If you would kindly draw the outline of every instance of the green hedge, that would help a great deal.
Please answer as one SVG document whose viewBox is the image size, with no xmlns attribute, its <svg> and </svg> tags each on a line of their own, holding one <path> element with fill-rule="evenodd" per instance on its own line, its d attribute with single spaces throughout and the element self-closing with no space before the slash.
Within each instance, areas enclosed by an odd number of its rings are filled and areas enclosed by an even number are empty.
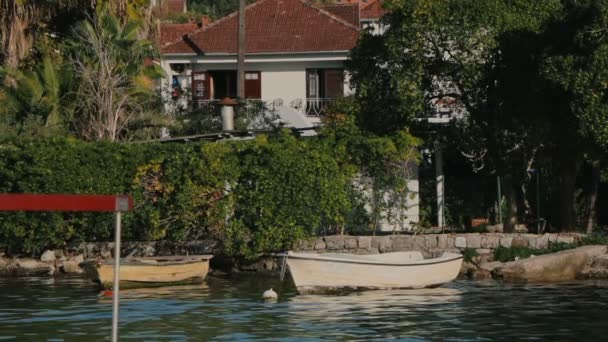
<svg viewBox="0 0 608 342">
<path fill-rule="evenodd" d="M 270 137 L 260 135 L 251 141 L 172 144 L 146 143 L 89 143 L 71 139 L 46 139 L 5 141 L 0 144 L 0 192 L 21 193 L 131 194 L 134 198 L 135 211 L 124 216 L 124 240 L 163 240 L 175 242 L 211 238 L 222 242 L 225 253 L 253 259 L 263 253 L 286 250 L 298 239 L 318 233 L 320 229 L 336 232 L 351 227 L 369 224 L 361 194 L 353 185 L 353 179 L 362 168 L 361 163 L 369 163 L 363 155 L 352 150 L 365 151 L 378 144 L 377 139 L 337 139 L 333 136 L 305 139 L 298 139 L 286 130 Z M 82 241 L 112 241 L 112 215 L 88 213 L 6 213 L 0 213 L 0 247 L 9 253 L 39 253 L 46 248 L 55 248 Z M 397 144 L 388 139 L 382 145 L 389 145 L 386 155 L 392 158 Z M 374 159 L 380 158 L 375 147 Z"/>
</svg>

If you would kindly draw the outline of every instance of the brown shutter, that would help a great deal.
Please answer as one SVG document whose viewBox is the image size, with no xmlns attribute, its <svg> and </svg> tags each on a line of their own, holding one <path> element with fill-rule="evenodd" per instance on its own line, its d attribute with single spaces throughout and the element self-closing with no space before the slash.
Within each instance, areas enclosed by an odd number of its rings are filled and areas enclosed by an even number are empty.
<svg viewBox="0 0 608 342">
<path fill-rule="evenodd" d="M 253 72 L 249 71 L 245 73 L 245 99 L 261 99 L 261 73 L 258 71 Z"/>
<path fill-rule="evenodd" d="M 192 75 L 191 89 L 194 102 L 198 101 L 209 100 L 210 98 L 210 78 L 208 72 L 194 72 L 193 70 Z"/>
<path fill-rule="evenodd" d="M 343 70 L 327 69 L 329 70 L 325 70 L 325 97 L 329 98 L 340 97 L 344 95 L 344 85 Z"/>
</svg>

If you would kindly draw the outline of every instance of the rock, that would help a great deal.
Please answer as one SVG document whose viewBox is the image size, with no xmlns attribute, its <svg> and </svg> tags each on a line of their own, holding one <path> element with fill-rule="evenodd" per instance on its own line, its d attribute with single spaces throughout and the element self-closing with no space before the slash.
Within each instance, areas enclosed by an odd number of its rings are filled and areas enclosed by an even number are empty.
<svg viewBox="0 0 608 342">
<path fill-rule="evenodd" d="M 485 234 L 481 236 L 481 248 L 495 248 L 499 246 L 500 239 L 498 236 L 491 234 Z"/>
<path fill-rule="evenodd" d="M 548 282 L 574 280 L 583 273 L 586 265 L 595 257 L 606 253 L 606 246 L 585 246 L 579 248 L 543 255 L 507 263 L 500 267 L 499 272 L 503 279 L 508 282 Z"/>
<path fill-rule="evenodd" d="M 512 238 L 511 246 L 509 247 L 529 247 L 528 240 L 520 236 L 517 236 Z M 507 246 L 503 245 L 504 247 L 508 247 Z M 502 240 L 501 239 L 501 243 L 502 245 Z"/>
<path fill-rule="evenodd" d="M 437 235 L 437 248 L 442 249 L 446 249 L 454 246 L 448 246 L 448 239 L 447 235 L 443 234 L 439 234 L 441 235 Z"/>
<path fill-rule="evenodd" d="M 84 263 L 84 255 L 82 254 L 80 254 L 76 256 L 71 259 L 73 261 L 77 263 L 78 264 L 82 263 L 83 261 Z"/>
<path fill-rule="evenodd" d="M 514 231 L 517 233 L 527 233 L 528 231 L 527 227 L 525 225 L 521 224 L 516 224 L 514 228 Z"/>
<path fill-rule="evenodd" d="M 54 251 L 50 250 L 47 250 L 41 255 L 40 260 L 44 262 L 54 262 L 56 259 L 56 255 Z"/>
<path fill-rule="evenodd" d="M 549 238 L 547 234 L 546 234 L 536 238 L 535 243 L 535 245 L 531 245 L 535 248 L 538 249 L 546 249 L 548 246 L 549 242 Z"/>
<path fill-rule="evenodd" d="M 491 272 L 484 269 L 479 268 L 479 269 L 474 270 L 471 275 L 471 278 L 475 280 L 482 280 L 491 279 L 492 277 Z"/>
<path fill-rule="evenodd" d="M 70 274 L 78 274 L 83 273 L 83 271 L 80 267 L 78 262 L 72 260 L 68 260 L 63 262 L 61 268 L 62 272 Z"/>
<path fill-rule="evenodd" d="M 427 250 L 437 248 L 438 244 L 438 240 L 437 235 L 431 234 L 429 235 L 424 235 L 423 234 L 425 247 Z"/>
<path fill-rule="evenodd" d="M 593 279 L 608 279 L 608 254 L 604 254 L 594 257 L 591 262 L 589 266 L 583 271 L 581 276 L 584 278 Z"/>
<path fill-rule="evenodd" d="M 500 246 L 507 248 L 509 248 L 512 246 L 513 242 L 513 238 L 511 237 L 504 237 L 500 239 Z"/>
<path fill-rule="evenodd" d="M 314 246 L 314 250 L 324 250 L 326 248 L 326 244 L 324 240 L 321 238 L 319 238 L 315 241 Z"/>
<path fill-rule="evenodd" d="M 354 249 L 358 248 L 358 242 L 356 237 L 345 237 L 344 240 L 344 245 L 346 249 Z"/>
<path fill-rule="evenodd" d="M 374 236 L 376 237 L 372 237 L 372 247 L 378 249 L 379 252 L 387 252 L 392 250 L 392 246 L 393 240 L 389 238 L 391 237 L 389 236 Z"/>
<path fill-rule="evenodd" d="M 359 236 L 358 238 L 357 236 L 358 243 L 358 247 L 361 249 L 371 249 L 372 245 L 372 238 L 369 236 Z"/>
<path fill-rule="evenodd" d="M 558 236 L 557 238 L 557 242 L 560 243 L 566 243 L 571 244 L 575 242 L 575 238 L 572 236 Z"/>
<path fill-rule="evenodd" d="M 481 238 L 479 233 L 470 233 L 472 234 L 467 234 L 466 239 L 466 247 L 471 248 L 481 248 Z"/>
<path fill-rule="evenodd" d="M 489 272 L 493 272 L 494 270 L 503 266 L 503 263 L 498 261 L 493 261 L 495 262 L 484 262 L 479 265 L 479 268 L 485 270 Z"/>
<path fill-rule="evenodd" d="M 504 229 L 503 224 L 498 224 L 494 225 L 490 225 L 486 227 L 487 231 L 490 233 L 502 233 Z"/>
<path fill-rule="evenodd" d="M 331 250 L 339 250 L 344 249 L 345 244 L 344 243 L 344 236 L 336 235 L 332 236 L 328 236 L 324 237 L 324 240 L 326 245 L 326 249 Z"/>
<path fill-rule="evenodd" d="M 455 247 L 458 248 L 466 248 L 467 246 L 467 242 L 466 238 L 462 236 L 459 236 L 455 238 Z"/>
<path fill-rule="evenodd" d="M 492 254 L 492 250 L 487 248 L 480 248 L 476 249 L 477 254 L 482 255 L 488 254 Z"/>
<path fill-rule="evenodd" d="M 19 276 L 27 276 L 46 275 L 54 273 L 54 265 L 44 262 L 32 259 L 15 259 L 8 268 L 9 268 L 11 274 Z"/>
<path fill-rule="evenodd" d="M 463 262 L 461 268 L 459 272 L 459 275 L 463 276 L 467 276 L 472 274 L 477 268 L 473 263 L 468 262 L 464 261 L 466 262 Z"/>
</svg>

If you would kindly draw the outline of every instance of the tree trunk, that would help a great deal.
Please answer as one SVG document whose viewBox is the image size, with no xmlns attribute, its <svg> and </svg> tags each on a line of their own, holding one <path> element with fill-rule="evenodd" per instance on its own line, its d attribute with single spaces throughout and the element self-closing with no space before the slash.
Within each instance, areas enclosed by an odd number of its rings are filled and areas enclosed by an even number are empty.
<svg viewBox="0 0 608 342">
<path fill-rule="evenodd" d="M 575 193 L 576 187 L 576 179 L 580 165 L 580 161 L 576 160 L 573 160 L 568 163 L 565 162 L 560 171 L 561 173 L 559 177 L 562 182 L 557 184 L 562 186 L 559 192 L 558 190 L 556 221 L 553 223 L 559 231 L 571 231 L 575 229 L 576 224 L 576 220 L 574 208 Z"/>
<path fill-rule="evenodd" d="M 238 39 L 237 62 L 237 97 L 241 99 L 245 99 L 245 60 L 246 38 L 246 29 L 245 20 L 246 15 L 245 10 L 246 4 L 246 0 L 239 0 L 238 27 Z"/>
<path fill-rule="evenodd" d="M 598 194 L 600 177 L 601 169 L 599 160 L 593 160 L 591 163 L 591 177 L 590 181 L 591 183 L 591 187 L 589 192 L 587 204 L 588 204 L 588 215 L 586 227 L 586 233 L 590 235 L 593 231 L 593 226 L 595 225 L 596 207 L 597 198 Z"/>
<path fill-rule="evenodd" d="M 504 229 L 502 230 L 506 233 L 513 233 L 515 229 L 515 226 L 518 222 L 518 210 L 517 193 L 515 185 L 512 177 L 506 177 L 505 197 L 507 204 L 507 210 L 506 217 L 503 218 L 504 221 L 503 224 Z"/>
</svg>

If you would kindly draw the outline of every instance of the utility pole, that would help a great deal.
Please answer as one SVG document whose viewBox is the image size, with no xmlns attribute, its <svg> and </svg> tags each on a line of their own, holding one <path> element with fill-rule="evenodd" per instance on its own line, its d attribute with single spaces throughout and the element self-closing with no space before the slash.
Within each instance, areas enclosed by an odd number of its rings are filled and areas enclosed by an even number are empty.
<svg viewBox="0 0 608 342">
<path fill-rule="evenodd" d="M 246 20 L 245 10 L 246 4 L 246 0 L 239 0 L 238 25 L 238 39 L 237 62 L 237 98 L 241 99 L 245 99 L 245 60 L 246 38 Z"/>
</svg>

